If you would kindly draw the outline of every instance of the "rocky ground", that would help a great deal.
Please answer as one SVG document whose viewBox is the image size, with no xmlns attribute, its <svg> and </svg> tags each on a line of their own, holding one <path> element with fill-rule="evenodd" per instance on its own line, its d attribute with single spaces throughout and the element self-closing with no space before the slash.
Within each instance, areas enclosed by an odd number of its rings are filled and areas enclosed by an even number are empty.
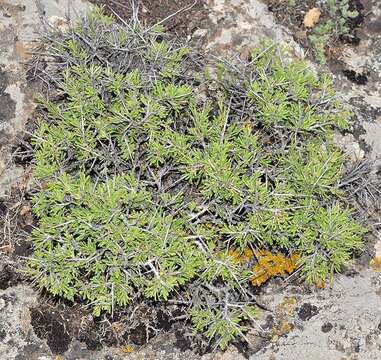
<svg viewBox="0 0 381 360">
<path fill-rule="evenodd" d="M 12 242 L 12 235 L 19 228 L 21 233 L 33 224 L 28 207 L 15 197 L 27 189 L 30 179 L 30 168 L 14 154 L 15 145 L 23 136 L 34 109 L 33 98 L 37 91 L 36 84 L 30 81 L 25 66 L 32 56 L 31 51 L 46 27 L 65 26 L 64 14 L 72 18 L 86 11 L 91 5 L 83 0 L 0 0 L 0 199 L 0 217 L 5 225 L 0 232 L 0 359 L 56 359 L 237 359 L 244 358 L 276 360 L 290 359 L 375 360 L 381 359 L 381 276 L 376 261 L 369 267 L 369 261 L 376 256 L 381 257 L 381 240 L 377 239 L 377 229 L 369 240 L 367 249 L 343 275 L 336 276 L 331 285 L 324 289 L 314 289 L 293 285 L 291 280 L 285 284 L 274 282 L 268 285 L 259 299 L 265 309 L 257 327 L 248 334 L 249 345 L 232 345 L 224 354 L 216 353 L 197 356 L 194 345 L 186 341 L 180 330 L 164 324 L 159 332 L 146 345 L 144 340 L 131 345 L 118 335 L 122 322 L 115 321 L 111 324 L 98 323 L 80 308 L 63 303 L 54 303 L 44 294 L 39 293 L 15 272 L 19 259 L 29 254 L 27 241 Z M 333 72 L 339 95 L 355 112 L 353 131 L 337 135 L 337 142 L 354 162 L 365 157 L 373 161 L 373 178 L 381 175 L 381 4 L 378 0 L 362 0 L 364 19 L 357 32 L 358 44 L 339 44 L 339 54 L 324 67 L 311 63 L 317 70 Z M 268 5 L 257 0 L 209 0 L 199 2 L 189 10 L 169 20 L 168 30 L 203 44 L 215 54 L 247 57 L 249 49 L 268 37 L 291 46 L 298 56 L 308 56 L 308 50 L 297 43 L 297 38 L 282 17 L 269 11 Z M 147 23 L 154 22 L 183 7 L 190 7 L 194 1 L 144 0 L 142 16 Z M 128 0 L 102 1 L 124 17 L 129 14 Z M 103 338 L 110 341 L 99 341 L 101 332 L 107 332 Z"/>
</svg>

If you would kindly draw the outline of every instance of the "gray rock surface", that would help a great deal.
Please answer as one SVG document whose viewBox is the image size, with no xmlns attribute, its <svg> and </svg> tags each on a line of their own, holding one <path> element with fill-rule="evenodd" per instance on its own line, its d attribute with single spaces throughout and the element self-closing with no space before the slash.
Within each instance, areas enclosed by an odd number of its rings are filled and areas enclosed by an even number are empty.
<svg viewBox="0 0 381 360">
<path fill-rule="evenodd" d="M 32 306 L 36 306 L 38 301 L 36 293 L 30 287 L 24 286 L 17 286 L 0 292 L 0 319 L 1 323 L 0 336 L 0 359 L 16 359 L 20 360 L 25 359 L 39 358 L 44 356 L 49 353 L 49 349 L 47 345 L 37 338 L 32 329 L 29 309 Z"/>
<path fill-rule="evenodd" d="M 310 294 L 293 295 L 289 289 L 279 294 L 270 294 L 264 297 L 270 304 L 278 304 L 284 301 L 285 297 L 296 298 L 295 309 L 294 313 L 289 317 L 289 321 L 294 327 L 286 337 L 279 338 L 277 342 L 267 346 L 254 355 L 251 359 L 266 360 L 281 360 L 285 359 L 306 360 L 379 360 L 381 356 L 381 276 L 369 270 L 358 273 L 352 277 L 344 276 L 336 276 L 331 288 L 314 291 Z"/>
<path fill-rule="evenodd" d="M 27 83 L 25 64 L 31 57 L 33 48 L 41 34 L 44 25 L 56 27 L 63 23 L 65 14 L 75 18 L 89 7 L 88 3 L 82 0 L 0 0 L 0 7 L 0 197 L 5 195 L 11 186 L 22 180 L 23 169 L 12 164 L 10 150 L 16 136 L 20 136 L 26 124 L 34 109 L 33 98 L 35 94 L 34 87 Z"/>
</svg>

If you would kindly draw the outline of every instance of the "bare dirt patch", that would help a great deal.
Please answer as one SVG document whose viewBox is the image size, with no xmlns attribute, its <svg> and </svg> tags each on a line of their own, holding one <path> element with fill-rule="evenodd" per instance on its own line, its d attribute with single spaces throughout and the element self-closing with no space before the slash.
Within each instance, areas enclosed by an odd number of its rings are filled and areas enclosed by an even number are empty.
<svg viewBox="0 0 381 360">
<path fill-rule="evenodd" d="M 151 26 L 166 18 L 182 9 L 185 9 L 167 20 L 164 24 L 166 32 L 182 36 L 187 36 L 191 34 L 200 27 L 204 27 L 208 19 L 208 10 L 206 9 L 205 0 L 144 0 L 139 2 L 138 12 L 139 18 L 143 25 L 147 26 Z M 127 0 L 89 0 L 96 5 L 104 5 L 107 12 L 111 14 L 117 14 L 124 19 L 130 19 L 133 13 L 132 8 L 131 1 Z"/>
</svg>

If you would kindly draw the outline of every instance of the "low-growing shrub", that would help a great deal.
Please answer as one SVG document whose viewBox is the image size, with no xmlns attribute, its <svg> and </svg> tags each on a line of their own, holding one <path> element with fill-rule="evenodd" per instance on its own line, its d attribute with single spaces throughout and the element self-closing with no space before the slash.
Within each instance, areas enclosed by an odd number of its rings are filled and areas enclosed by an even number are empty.
<svg viewBox="0 0 381 360">
<path fill-rule="evenodd" d="M 113 313 L 119 308 L 150 300 L 169 302 L 185 309 L 195 329 L 223 348 L 234 338 L 243 336 L 257 312 L 253 287 L 264 283 L 272 276 L 284 276 L 299 268 L 301 276 L 311 284 L 323 281 L 349 261 L 354 250 L 361 248 L 364 229 L 353 220 L 338 182 L 344 174 L 344 155 L 332 145 L 333 128 L 345 128 L 350 115 L 335 98 L 331 79 L 324 75 L 319 78 L 302 61 L 289 59 L 287 51 L 267 42 L 253 51 L 250 63 L 238 66 L 224 62 L 215 66 L 195 50 L 170 39 L 157 27 L 143 30 L 137 22 L 121 26 L 97 9 L 66 33 L 50 34 L 46 50 L 55 60 L 55 64 L 39 73 L 53 87 L 40 101 L 40 115 L 33 140 L 35 154 L 34 175 L 36 182 L 33 202 L 38 224 L 32 235 L 34 252 L 25 269 L 38 287 L 70 300 L 87 302 L 97 317 L 103 312 Z"/>
</svg>

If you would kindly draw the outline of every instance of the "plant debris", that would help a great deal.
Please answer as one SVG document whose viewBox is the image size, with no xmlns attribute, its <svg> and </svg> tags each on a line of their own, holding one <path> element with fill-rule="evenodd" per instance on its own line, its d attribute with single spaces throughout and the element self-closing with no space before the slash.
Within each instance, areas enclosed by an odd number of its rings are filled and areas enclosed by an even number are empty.
<svg viewBox="0 0 381 360">
<path fill-rule="evenodd" d="M 305 27 L 311 28 L 315 26 L 318 23 L 320 18 L 321 12 L 318 8 L 311 8 L 305 15 L 304 20 L 303 22 Z"/>
<path fill-rule="evenodd" d="M 295 33 L 295 39 L 307 48 L 312 50 L 311 52 L 316 60 L 321 64 L 325 64 L 329 56 L 334 57 L 336 53 L 340 53 L 338 49 L 341 42 L 347 43 L 356 44 L 361 40 L 357 37 L 357 29 L 364 19 L 363 11 L 363 7 L 360 1 L 344 0 L 325 0 L 321 1 L 313 0 L 309 1 L 301 0 L 293 0 L 280 2 L 276 0 L 267 0 L 270 9 L 275 15 L 278 20 L 290 27 Z M 303 24 L 307 31 L 299 31 Z"/>
</svg>

